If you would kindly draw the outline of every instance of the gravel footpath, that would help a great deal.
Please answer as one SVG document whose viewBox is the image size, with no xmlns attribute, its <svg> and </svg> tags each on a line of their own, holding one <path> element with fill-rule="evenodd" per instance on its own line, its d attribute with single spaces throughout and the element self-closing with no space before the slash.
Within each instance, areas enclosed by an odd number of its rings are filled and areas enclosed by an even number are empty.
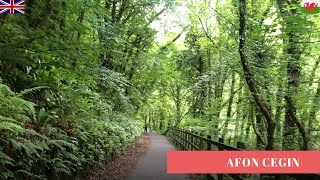
<svg viewBox="0 0 320 180">
<path fill-rule="evenodd" d="M 136 168 L 132 170 L 132 171 L 126 179 L 131 180 L 184 180 L 189 179 L 191 178 L 187 175 L 181 174 L 178 175 L 174 174 L 167 174 L 167 151 L 171 150 L 175 150 L 175 147 L 168 140 L 165 136 L 149 133 L 150 141 L 151 141 L 151 145 L 147 153 L 143 156 L 141 158 L 138 162 Z"/>
</svg>

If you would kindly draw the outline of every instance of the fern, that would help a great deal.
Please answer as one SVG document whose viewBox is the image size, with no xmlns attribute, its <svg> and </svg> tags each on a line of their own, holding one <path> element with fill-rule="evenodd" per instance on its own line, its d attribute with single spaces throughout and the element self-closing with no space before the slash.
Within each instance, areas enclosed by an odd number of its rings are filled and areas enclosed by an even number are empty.
<svg viewBox="0 0 320 180">
<path fill-rule="evenodd" d="M 7 179 L 14 178 L 14 176 L 15 174 L 9 170 L 7 169 L 4 170 L 4 171 L 0 173 L 0 179 Z"/>
<path fill-rule="evenodd" d="M 0 113 L 0 128 L 2 141 L 11 148 L 10 151 L 15 152 L 15 156 L 10 157 L 4 152 L 0 151 L 0 171 L 0 179 L 13 178 L 19 179 L 25 177 L 35 179 L 46 179 L 45 170 L 33 169 L 35 167 L 49 167 L 58 177 L 62 174 L 69 175 L 78 173 L 86 167 L 97 167 L 103 164 L 110 154 L 119 154 L 125 150 L 139 131 L 136 131 L 134 121 L 126 115 L 119 112 L 115 113 L 111 116 L 106 112 L 111 111 L 111 105 L 107 104 L 102 95 L 93 91 L 80 89 L 77 95 L 76 101 L 68 100 L 67 103 L 76 103 L 71 108 L 76 108 L 73 112 L 60 121 L 56 121 L 58 117 L 53 117 L 47 112 L 45 108 L 41 108 L 37 114 L 34 103 L 22 99 L 22 95 L 39 89 L 30 89 L 18 94 L 12 93 L 6 85 L 0 85 L 0 107 L 2 110 Z M 106 83 L 106 87 L 110 89 L 117 87 L 117 96 L 123 103 L 128 104 L 129 100 L 120 88 L 128 85 L 123 78 L 119 78 Z M 75 125 L 73 128 L 65 125 L 71 122 Z M 123 84 L 117 85 L 117 81 L 122 81 Z M 71 134 L 69 129 L 74 130 Z M 73 93 L 70 97 L 75 97 Z M 14 171 L 11 170 L 14 166 Z"/>
<path fill-rule="evenodd" d="M 24 115 L 28 115 L 32 117 L 33 119 L 35 116 L 35 114 L 34 103 L 27 101 L 24 100 L 11 91 L 8 86 L 1 84 L 0 85 L 0 107 L 2 110 L 0 113 L 0 115 L 8 117 L 8 116 L 12 116 L 19 117 L 19 115 L 24 117 L 23 120 L 27 120 L 30 118 L 25 118 L 26 116 Z"/>
<path fill-rule="evenodd" d="M 18 120 L 23 123 L 29 122 L 31 119 L 29 116 L 22 114 L 13 114 L 13 118 Z"/>
<path fill-rule="evenodd" d="M 36 147 L 33 143 L 29 142 L 25 143 L 21 143 L 20 145 L 21 147 L 24 151 L 24 152 L 28 157 L 33 158 L 35 156 L 39 157 L 39 155 L 37 151 Z"/>
<path fill-rule="evenodd" d="M 24 131 L 24 130 L 20 125 L 10 122 L 0 122 L 0 130 L 3 131 L 1 130 L 6 130 L 16 134 L 23 133 Z"/>
<path fill-rule="evenodd" d="M 63 160 L 59 158 L 55 158 L 51 161 L 53 161 L 53 167 L 56 172 L 60 172 L 68 174 L 71 174 L 71 170 L 70 169 L 65 163 L 69 164 L 73 164 L 69 161 L 63 161 Z"/>
<path fill-rule="evenodd" d="M 3 97 L 7 97 L 15 95 L 13 94 L 15 93 L 11 91 L 9 87 L 3 84 L 0 84 L 0 98 L 2 96 Z"/>
<path fill-rule="evenodd" d="M 68 142 L 64 140 L 49 140 L 48 143 L 48 145 L 53 145 L 60 148 L 61 149 L 63 149 L 65 147 L 69 147 L 73 148 L 74 146 L 73 144 Z"/>
<path fill-rule="evenodd" d="M 2 122 L 6 121 L 7 122 L 18 123 L 16 120 L 8 117 L 5 117 L 0 115 L 0 122 Z"/>
<path fill-rule="evenodd" d="M 34 130 L 30 129 L 24 129 L 24 133 L 28 135 L 32 135 L 39 138 L 46 140 L 48 140 L 48 137 L 47 137 L 43 135 L 42 135 Z"/>
<path fill-rule="evenodd" d="M 17 140 L 11 139 L 9 139 L 9 141 L 14 149 L 19 150 L 17 151 L 21 151 L 22 150 L 21 143 L 16 141 Z"/>
<path fill-rule="evenodd" d="M 32 92 L 37 91 L 44 89 L 47 89 L 51 87 L 45 86 L 40 86 L 38 87 L 37 87 L 26 89 L 17 94 L 17 97 L 22 97 L 22 96 Z"/>
<path fill-rule="evenodd" d="M 13 165 L 14 161 L 11 157 L 10 157 L 4 153 L 3 153 L 1 149 L 0 150 L 0 160 L 1 158 L 0 164 L 3 165 L 8 165 L 15 166 Z"/>
<path fill-rule="evenodd" d="M 23 177 L 31 177 L 37 179 L 47 179 L 42 175 L 37 175 L 33 173 L 26 170 L 19 170 L 15 172 L 18 174 L 22 174 Z"/>
</svg>

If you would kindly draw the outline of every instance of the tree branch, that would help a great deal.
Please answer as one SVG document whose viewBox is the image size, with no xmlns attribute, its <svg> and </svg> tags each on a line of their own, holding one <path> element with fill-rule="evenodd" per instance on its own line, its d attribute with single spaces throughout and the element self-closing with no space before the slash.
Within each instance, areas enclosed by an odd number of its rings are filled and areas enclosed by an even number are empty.
<svg viewBox="0 0 320 180">
<path fill-rule="evenodd" d="M 184 28 L 175 38 L 165 45 L 160 48 L 160 51 L 164 51 L 172 44 L 179 39 L 184 32 Z"/>
<path fill-rule="evenodd" d="M 160 11 L 153 17 L 151 19 L 148 23 L 147 26 L 148 26 L 153 22 L 154 22 L 155 19 L 165 12 L 166 9 L 165 8 Z"/>
<path fill-rule="evenodd" d="M 206 29 L 205 30 L 204 25 L 200 17 L 199 16 L 199 20 L 201 24 L 202 28 L 203 32 L 204 30 L 205 35 L 210 41 L 211 43 L 212 41 L 213 46 L 220 52 L 221 52 L 220 48 L 219 48 L 208 33 Z"/>
</svg>

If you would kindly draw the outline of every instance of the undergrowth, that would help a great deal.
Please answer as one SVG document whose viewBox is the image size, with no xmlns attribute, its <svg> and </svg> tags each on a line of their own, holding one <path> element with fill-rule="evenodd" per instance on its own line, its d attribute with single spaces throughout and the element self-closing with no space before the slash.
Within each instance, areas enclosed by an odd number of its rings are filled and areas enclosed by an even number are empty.
<svg viewBox="0 0 320 180">
<path fill-rule="evenodd" d="M 116 155 L 122 153 L 136 138 L 139 135 L 140 131 L 138 122 L 131 119 L 129 114 L 122 112 L 108 112 L 99 100 L 98 94 L 92 94 L 82 98 L 82 104 L 78 102 L 78 107 L 70 102 L 66 103 L 74 113 L 58 112 L 62 109 L 66 111 L 67 107 L 48 110 L 37 106 L 33 103 L 22 98 L 24 92 L 18 94 L 11 91 L 7 85 L 0 84 L 0 172 L 0 179 L 72 179 L 79 178 L 90 171 L 100 167 Z M 79 111 L 74 111 L 75 106 Z"/>
</svg>

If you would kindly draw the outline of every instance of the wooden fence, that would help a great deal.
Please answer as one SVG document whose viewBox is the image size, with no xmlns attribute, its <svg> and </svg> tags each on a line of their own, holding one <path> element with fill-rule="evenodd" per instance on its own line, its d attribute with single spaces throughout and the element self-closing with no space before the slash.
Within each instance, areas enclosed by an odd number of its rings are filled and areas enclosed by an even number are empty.
<svg viewBox="0 0 320 180">
<path fill-rule="evenodd" d="M 217 150 L 221 151 L 224 150 L 241 151 L 246 149 L 245 144 L 241 142 L 237 142 L 237 147 L 229 146 L 231 145 L 224 144 L 224 138 L 218 138 L 218 142 L 214 140 L 211 135 L 206 135 L 199 133 L 176 128 L 169 128 L 168 135 L 179 149 L 186 150 L 195 150 L 199 151 L 204 150 Z M 281 180 L 287 180 L 288 176 L 297 180 L 320 180 L 320 175 L 314 174 L 290 174 L 286 175 L 269 175 L 268 179 Z M 254 177 L 248 177 L 251 175 L 229 174 L 221 174 L 215 175 L 211 174 L 207 174 L 208 179 L 216 179 L 221 180 L 226 179 L 230 179 L 229 176 L 233 179 L 238 180 L 254 179 Z"/>
</svg>

